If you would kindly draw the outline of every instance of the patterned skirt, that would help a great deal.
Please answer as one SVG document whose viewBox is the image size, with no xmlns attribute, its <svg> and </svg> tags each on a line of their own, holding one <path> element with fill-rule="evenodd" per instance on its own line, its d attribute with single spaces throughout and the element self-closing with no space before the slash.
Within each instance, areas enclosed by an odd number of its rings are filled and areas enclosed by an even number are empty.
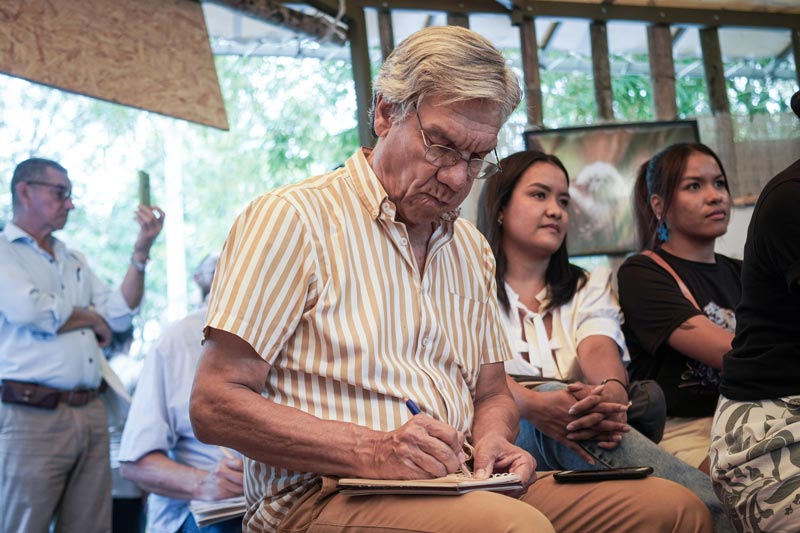
<svg viewBox="0 0 800 533">
<path fill-rule="evenodd" d="M 800 529 L 800 395 L 776 399 L 751 402 L 735 401 L 720 397 L 711 432 L 712 443 L 709 451 L 711 475 L 715 490 L 738 532 L 797 533 Z"/>
</svg>

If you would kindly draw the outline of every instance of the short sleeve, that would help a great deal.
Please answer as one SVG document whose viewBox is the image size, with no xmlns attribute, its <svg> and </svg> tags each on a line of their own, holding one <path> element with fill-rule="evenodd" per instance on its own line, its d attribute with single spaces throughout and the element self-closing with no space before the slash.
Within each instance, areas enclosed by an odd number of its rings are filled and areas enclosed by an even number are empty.
<svg viewBox="0 0 800 533">
<path fill-rule="evenodd" d="M 313 290 L 316 261 L 308 230 L 297 209 L 284 197 L 273 195 L 265 195 L 253 201 L 234 223 L 220 256 L 209 301 L 207 326 L 233 333 L 247 342 L 270 364 L 294 332 L 314 295 Z"/>
<path fill-rule="evenodd" d="M 598 267 L 590 274 L 585 286 L 581 290 L 575 303 L 578 305 L 575 341 L 576 346 L 587 337 L 601 335 L 609 337 L 618 345 L 621 354 L 626 354 L 627 350 L 621 328 L 622 314 L 616 297 L 611 289 L 611 270 L 606 267 Z"/>
<path fill-rule="evenodd" d="M 756 251 L 760 256 L 768 258 L 776 272 L 785 273 L 785 282 L 790 293 L 800 294 L 800 216 L 798 216 L 798 206 L 800 206 L 800 181 L 787 181 L 771 190 L 768 197 L 761 204 L 754 223 L 756 228 L 764 228 L 758 236 Z"/>
<path fill-rule="evenodd" d="M 683 295 L 671 275 L 650 259 L 642 255 L 636 255 L 629 258 L 620 268 L 618 275 L 619 299 L 627 331 L 636 336 L 639 342 L 648 353 L 654 354 L 677 328 L 687 320 L 703 313 L 692 305 Z"/>
<path fill-rule="evenodd" d="M 170 416 L 166 398 L 164 360 L 157 347 L 146 356 L 124 429 L 120 445 L 119 460 L 123 462 L 133 462 L 154 451 L 168 452 L 174 445 L 176 438 L 170 423 Z"/>
</svg>

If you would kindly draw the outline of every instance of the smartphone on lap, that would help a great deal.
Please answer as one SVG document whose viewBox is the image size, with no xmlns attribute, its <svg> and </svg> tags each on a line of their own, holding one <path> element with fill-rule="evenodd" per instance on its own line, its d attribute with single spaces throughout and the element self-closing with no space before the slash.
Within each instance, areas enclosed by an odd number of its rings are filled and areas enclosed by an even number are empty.
<svg viewBox="0 0 800 533">
<path fill-rule="evenodd" d="M 572 483 L 591 482 L 626 479 L 641 479 L 645 478 L 653 473 L 653 468 L 649 466 L 643 467 L 629 467 L 601 470 L 568 470 L 555 473 L 554 476 L 555 481 L 559 483 Z"/>
</svg>

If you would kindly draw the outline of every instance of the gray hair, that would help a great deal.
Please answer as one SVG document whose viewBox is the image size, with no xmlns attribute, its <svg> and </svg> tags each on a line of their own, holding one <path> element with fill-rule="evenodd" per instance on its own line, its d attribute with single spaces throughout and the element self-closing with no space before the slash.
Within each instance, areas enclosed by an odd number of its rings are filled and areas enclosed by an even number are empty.
<svg viewBox="0 0 800 533">
<path fill-rule="evenodd" d="M 12 196 L 12 206 L 16 208 L 19 204 L 16 188 L 18 183 L 42 178 L 46 169 L 51 168 L 66 175 L 67 171 L 64 167 L 57 162 L 49 159 L 39 158 L 31 158 L 18 164 L 14 171 L 10 185 Z"/>
<path fill-rule="evenodd" d="M 219 256 L 215 254 L 207 254 L 201 261 L 193 273 L 193 278 L 200 289 L 203 299 L 207 296 L 211 288 Z"/>
<path fill-rule="evenodd" d="M 481 99 L 498 102 L 504 123 L 520 101 L 522 95 L 518 80 L 500 52 L 491 42 L 473 31 L 458 26 L 432 26 L 417 32 L 405 39 L 393 50 L 382 66 L 374 83 L 373 96 L 373 107 L 370 113 L 370 121 L 374 124 L 374 107 L 378 95 L 395 107 L 393 118 L 399 120 L 405 118 L 412 107 L 418 106 L 423 97 L 439 99 L 441 104 L 446 105 L 458 102 Z"/>
</svg>

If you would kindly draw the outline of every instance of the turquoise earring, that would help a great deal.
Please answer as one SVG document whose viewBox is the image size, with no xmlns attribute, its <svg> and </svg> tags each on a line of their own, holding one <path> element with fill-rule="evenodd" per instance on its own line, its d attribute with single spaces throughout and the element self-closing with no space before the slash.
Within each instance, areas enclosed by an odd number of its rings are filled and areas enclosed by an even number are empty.
<svg viewBox="0 0 800 533">
<path fill-rule="evenodd" d="M 664 242 L 668 241 L 669 237 L 669 229 L 667 225 L 665 220 L 661 220 L 658 225 L 656 229 L 657 236 L 660 241 Z"/>
</svg>

